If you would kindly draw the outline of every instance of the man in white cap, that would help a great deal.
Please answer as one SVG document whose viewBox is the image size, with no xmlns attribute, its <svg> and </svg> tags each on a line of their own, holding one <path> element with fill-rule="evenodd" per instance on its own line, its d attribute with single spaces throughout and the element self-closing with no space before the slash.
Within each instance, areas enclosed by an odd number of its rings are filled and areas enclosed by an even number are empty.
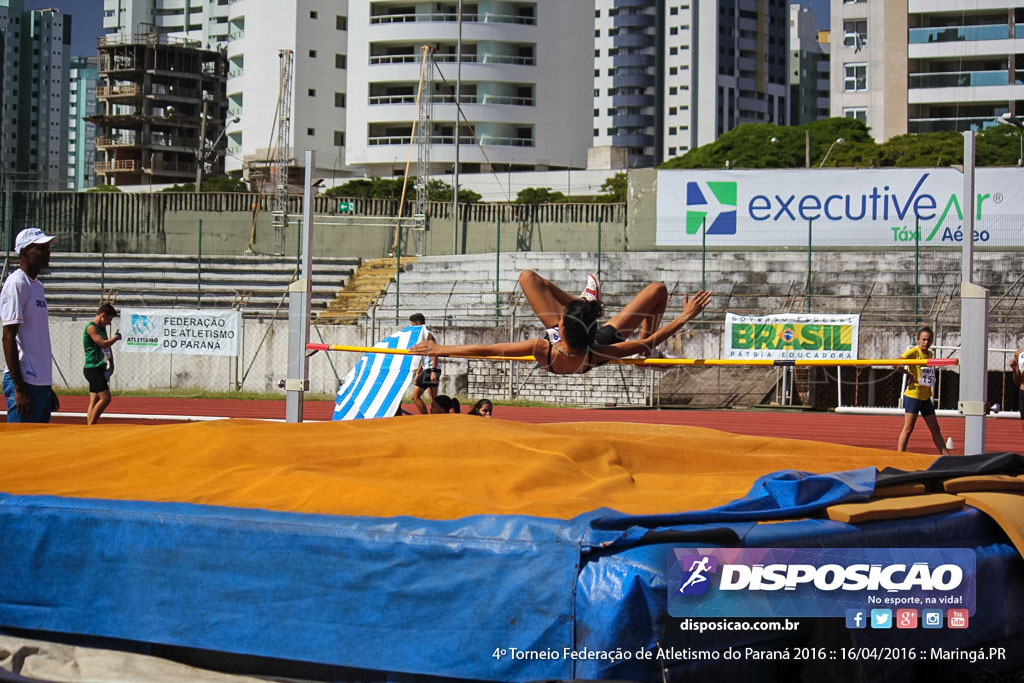
<svg viewBox="0 0 1024 683">
<path fill-rule="evenodd" d="M 6 400 L 8 422 L 49 422 L 52 411 L 59 410 L 59 401 L 52 389 L 52 360 L 47 307 L 43 285 L 38 279 L 39 272 L 49 265 L 50 246 L 57 238 L 33 227 L 24 229 L 16 236 L 15 249 L 19 256 L 19 267 L 11 272 L 0 291 L 0 320 L 3 326 L 2 345 L 7 368 L 3 378 L 3 389 Z"/>
</svg>

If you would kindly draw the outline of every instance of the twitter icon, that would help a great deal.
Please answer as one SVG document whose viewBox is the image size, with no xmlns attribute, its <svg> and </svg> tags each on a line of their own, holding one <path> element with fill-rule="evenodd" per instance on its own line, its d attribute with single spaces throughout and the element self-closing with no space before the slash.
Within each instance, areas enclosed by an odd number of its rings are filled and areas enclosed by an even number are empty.
<svg viewBox="0 0 1024 683">
<path fill-rule="evenodd" d="M 892 629 L 892 611 L 889 609 L 871 609 L 871 627 L 877 629 Z"/>
</svg>

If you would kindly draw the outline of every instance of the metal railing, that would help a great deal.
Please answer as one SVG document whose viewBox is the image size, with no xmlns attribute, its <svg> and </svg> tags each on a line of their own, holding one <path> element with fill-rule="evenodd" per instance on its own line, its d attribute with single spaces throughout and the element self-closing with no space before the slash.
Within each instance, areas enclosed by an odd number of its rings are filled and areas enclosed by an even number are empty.
<svg viewBox="0 0 1024 683">
<path fill-rule="evenodd" d="M 909 75 L 909 88 L 913 89 L 922 88 L 996 86 L 1010 84 L 1010 72 L 1006 70 L 993 70 L 991 71 L 966 71 L 931 73 L 918 73 Z"/>
<path fill-rule="evenodd" d="M 908 42 L 912 44 L 965 41 L 1004 40 L 1009 38 L 1009 24 L 993 24 L 987 25 L 937 27 L 919 28 L 909 28 Z"/>
<path fill-rule="evenodd" d="M 136 171 L 138 162 L 135 160 L 115 160 L 104 162 L 94 162 L 94 170 L 99 173 L 125 171 Z"/>
<path fill-rule="evenodd" d="M 533 138 L 522 138 L 481 135 L 479 139 L 479 144 L 497 146 L 530 147 L 534 146 Z M 372 136 L 368 138 L 368 144 L 372 146 L 387 145 L 408 145 L 411 141 L 411 135 L 398 135 L 396 136 Z M 437 135 L 430 137 L 433 144 L 451 145 L 455 144 L 455 138 L 451 135 Z M 460 144 L 471 145 L 478 143 L 472 136 L 460 136 Z"/>
<path fill-rule="evenodd" d="M 415 22 L 457 22 L 459 18 L 458 13 L 433 13 L 407 14 L 384 14 L 371 16 L 370 21 L 371 25 L 378 24 L 406 23 Z M 536 25 L 536 17 L 491 13 L 469 13 L 463 12 L 462 21 L 469 23 L 511 23 L 523 25 Z"/>
</svg>

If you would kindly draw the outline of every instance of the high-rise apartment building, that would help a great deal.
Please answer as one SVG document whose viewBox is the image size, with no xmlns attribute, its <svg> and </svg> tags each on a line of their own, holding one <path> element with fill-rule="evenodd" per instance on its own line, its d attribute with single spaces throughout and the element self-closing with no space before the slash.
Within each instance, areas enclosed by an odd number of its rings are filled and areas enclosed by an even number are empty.
<svg viewBox="0 0 1024 683">
<path fill-rule="evenodd" d="M 797 125 L 829 117 L 830 48 L 827 30 L 818 32 L 816 15 L 804 6 L 796 4 L 790 6 L 790 97 L 790 125 Z"/>
<path fill-rule="evenodd" d="M 347 0 L 117 0 L 104 0 L 104 27 L 108 34 L 154 33 L 171 38 L 198 41 L 205 49 L 225 49 L 228 59 L 228 116 L 226 171 L 240 173 L 248 170 L 249 162 L 263 165 L 276 154 L 280 81 L 280 50 L 291 50 L 293 59 L 288 139 L 285 146 L 293 163 L 301 164 L 304 149 L 316 150 L 319 175 L 341 174 L 344 165 L 348 21 Z"/>
<path fill-rule="evenodd" d="M 445 173 L 453 168 L 458 135 L 460 168 L 467 171 L 585 167 L 592 136 L 590 116 L 593 60 L 589 48 L 593 11 L 592 3 L 506 0 L 480 0 L 463 2 L 461 64 L 455 63 L 460 26 L 456 2 L 412 2 L 404 0 L 350 3 L 347 162 L 380 175 L 404 167 L 418 114 L 417 104 L 423 44 L 432 46 L 431 90 L 423 95 L 433 97 L 429 150 L 431 172 Z M 459 116 L 455 102 L 456 79 L 460 82 Z"/>
<path fill-rule="evenodd" d="M 878 141 L 907 133 L 975 130 L 992 125 L 1005 112 L 1020 116 L 1024 111 L 1024 10 L 1019 0 L 949 0 L 942 2 L 915 0 L 831 0 L 832 37 L 832 115 L 863 118 Z"/>
<path fill-rule="evenodd" d="M 25 10 L 23 0 L 0 0 L 0 39 L 3 43 L 2 110 L 0 137 L 0 163 L 5 176 L 15 180 L 20 187 L 39 189 L 64 189 L 67 181 L 67 113 L 71 18 L 55 9 Z"/>
<path fill-rule="evenodd" d="M 790 118 L 787 87 L 789 12 L 786 0 L 718 0 L 711 2 L 668 0 L 596 0 L 594 11 L 594 146 L 626 149 L 628 166 L 650 166 L 709 142 L 743 122 L 787 124 Z"/>
<path fill-rule="evenodd" d="M 71 59 L 69 72 L 68 131 L 67 144 L 68 164 L 67 189 L 78 190 L 95 186 L 95 178 L 93 165 L 95 161 L 95 125 L 86 118 L 97 112 L 96 88 L 98 79 L 98 60 L 94 57 L 80 57 Z"/>
</svg>

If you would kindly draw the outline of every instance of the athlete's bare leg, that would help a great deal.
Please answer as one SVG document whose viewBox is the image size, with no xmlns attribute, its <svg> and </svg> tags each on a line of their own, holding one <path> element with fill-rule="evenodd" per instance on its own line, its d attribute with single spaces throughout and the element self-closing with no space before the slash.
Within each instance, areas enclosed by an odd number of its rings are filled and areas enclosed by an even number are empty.
<svg viewBox="0 0 1024 683">
<path fill-rule="evenodd" d="M 524 270 L 519 277 L 519 283 L 527 299 L 538 318 L 546 328 L 555 327 L 559 325 L 565 308 L 569 302 L 579 298 L 562 290 L 551 282 L 530 270 Z"/>
</svg>

